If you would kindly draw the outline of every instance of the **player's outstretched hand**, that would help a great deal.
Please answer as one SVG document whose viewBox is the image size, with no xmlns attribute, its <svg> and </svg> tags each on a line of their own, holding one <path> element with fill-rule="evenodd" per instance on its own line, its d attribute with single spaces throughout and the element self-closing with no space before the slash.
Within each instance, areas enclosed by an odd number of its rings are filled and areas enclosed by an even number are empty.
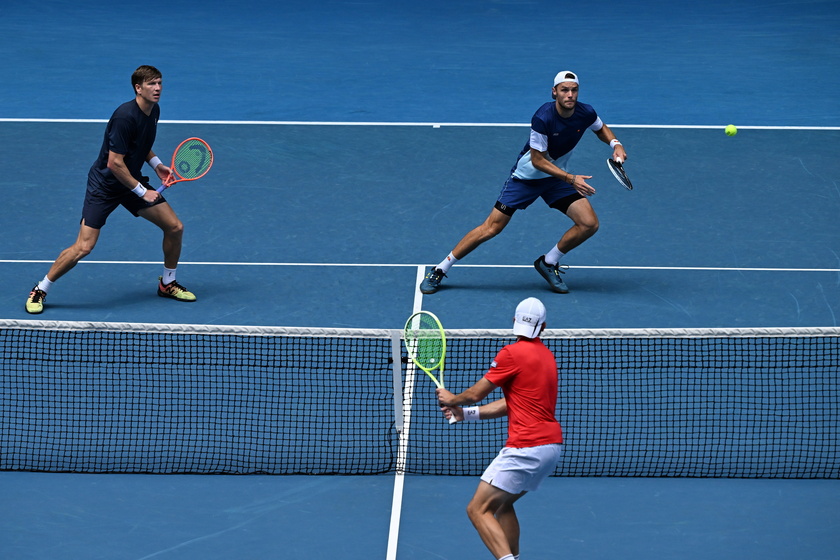
<svg viewBox="0 0 840 560">
<path fill-rule="evenodd" d="M 595 189 L 585 181 L 592 178 L 592 176 L 580 175 L 574 175 L 574 181 L 573 186 L 578 193 L 582 196 L 587 197 L 595 194 Z"/>
</svg>

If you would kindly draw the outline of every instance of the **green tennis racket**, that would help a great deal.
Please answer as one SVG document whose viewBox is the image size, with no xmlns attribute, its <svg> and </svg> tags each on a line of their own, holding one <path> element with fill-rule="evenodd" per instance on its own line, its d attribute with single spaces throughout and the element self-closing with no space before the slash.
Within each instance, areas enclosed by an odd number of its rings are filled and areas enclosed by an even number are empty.
<svg viewBox="0 0 840 560">
<path fill-rule="evenodd" d="M 404 340 L 408 354 L 414 364 L 428 375 L 438 388 L 444 388 L 444 369 L 446 350 L 446 339 L 444 330 L 439 320 L 433 313 L 426 311 L 421 311 L 414 314 L 407 320 L 404 330 Z M 454 424 L 456 418 L 452 416 L 449 421 Z M 438 377 L 434 373 L 435 369 L 439 372 Z"/>
</svg>

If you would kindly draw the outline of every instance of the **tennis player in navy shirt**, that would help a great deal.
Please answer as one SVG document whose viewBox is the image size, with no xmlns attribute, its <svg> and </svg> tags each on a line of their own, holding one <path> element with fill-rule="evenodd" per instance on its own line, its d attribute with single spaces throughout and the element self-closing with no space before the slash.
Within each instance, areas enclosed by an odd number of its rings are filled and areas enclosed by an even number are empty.
<svg viewBox="0 0 840 560">
<path fill-rule="evenodd" d="M 434 294 L 452 266 L 483 243 L 499 234 L 510 221 L 515 211 L 526 208 L 538 198 L 542 198 L 547 205 L 564 213 L 573 221 L 573 225 L 548 252 L 536 259 L 533 266 L 547 282 L 552 290 L 558 293 L 568 293 L 568 288 L 560 275 L 564 272 L 559 263 L 563 256 L 592 236 L 599 227 L 598 218 L 588 199 L 596 190 L 586 182 L 593 176 L 572 173 L 566 170 L 573 151 L 587 130 L 593 131 L 597 137 L 613 149 L 613 159 L 626 160 L 627 154 L 608 126 L 602 122 L 592 106 L 578 102 L 579 78 L 573 71 L 562 71 L 555 76 L 552 92 L 553 101 L 543 104 L 532 117 L 530 138 L 521 152 L 490 214 L 483 223 L 466 234 L 444 260 L 436 266 L 430 268 L 420 286 L 421 293 Z"/>
<path fill-rule="evenodd" d="M 110 214 L 120 205 L 136 216 L 142 217 L 159 227 L 163 233 L 164 266 L 158 285 L 157 295 L 185 302 L 195 301 L 196 297 L 177 282 L 175 277 L 182 246 L 183 225 L 169 204 L 149 183 L 149 178 L 142 176 L 142 166 L 147 162 L 162 182 L 171 175 L 171 170 L 152 151 L 160 112 L 158 104 L 162 88 L 162 75 L 155 67 L 145 65 L 137 68 L 130 78 L 136 98 L 119 106 L 114 112 L 107 125 L 99 155 L 89 171 L 79 234 L 74 244 L 61 252 L 46 275 L 32 290 L 26 302 L 26 311 L 30 313 L 42 313 L 47 293 L 53 284 L 92 251 L 98 240 L 100 232 Z"/>
</svg>

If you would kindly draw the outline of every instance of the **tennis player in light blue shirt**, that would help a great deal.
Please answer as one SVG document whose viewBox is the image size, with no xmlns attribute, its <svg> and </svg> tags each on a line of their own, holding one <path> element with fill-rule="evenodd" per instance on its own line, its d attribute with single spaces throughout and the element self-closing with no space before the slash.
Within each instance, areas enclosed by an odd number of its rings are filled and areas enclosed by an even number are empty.
<svg viewBox="0 0 840 560">
<path fill-rule="evenodd" d="M 588 199 L 596 190 L 586 182 L 593 176 L 572 173 L 566 170 L 573 151 L 587 130 L 593 131 L 598 138 L 612 148 L 614 160 L 626 160 L 627 155 L 624 148 L 607 125 L 602 122 L 592 106 L 578 102 L 579 78 L 575 72 L 563 71 L 555 76 L 552 92 L 553 101 L 543 104 L 532 117 L 529 140 L 520 153 L 489 216 L 483 223 L 466 234 L 440 264 L 430 268 L 420 286 L 420 291 L 425 294 L 434 294 L 452 266 L 483 243 L 499 234 L 509 222 L 516 210 L 525 209 L 538 198 L 542 198 L 547 205 L 566 214 L 574 223 L 551 249 L 534 262 L 534 267 L 547 282 L 552 290 L 558 293 L 568 293 L 568 288 L 561 277 L 564 272 L 560 265 L 560 258 L 595 234 L 599 226 L 598 218 Z"/>
</svg>

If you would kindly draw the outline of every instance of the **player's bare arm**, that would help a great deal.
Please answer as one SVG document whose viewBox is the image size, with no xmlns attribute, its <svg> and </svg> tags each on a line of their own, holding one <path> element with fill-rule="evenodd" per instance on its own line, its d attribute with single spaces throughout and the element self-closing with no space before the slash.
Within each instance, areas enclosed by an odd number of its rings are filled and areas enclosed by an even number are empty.
<svg viewBox="0 0 840 560">
<path fill-rule="evenodd" d="M 583 175 L 576 175 L 563 170 L 558 167 L 547 158 L 545 153 L 531 147 L 530 152 L 532 165 L 540 171 L 565 181 L 572 185 L 581 196 L 590 196 L 596 193 L 595 189 L 585 181 L 593 176 Z"/>
<path fill-rule="evenodd" d="M 167 166 L 158 158 L 159 163 L 154 167 L 155 172 L 162 183 L 166 183 L 172 173 L 171 169 Z M 147 163 L 151 164 L 154 159 L 157 158 L 156 154 L 152 151 L 150 151 L 146 159 Z"/>
<path fill-rule="evenodd" d="M 485 378 L 481 378 L 478 382 L 460 394 L 456 395 L 445 389 L 440 388 L 435 391 L 440 405 L 449 407 L 473 404 L 482 400 L 494 390 L 496 386 Z"/>
<path fill-rule="evenodd" d="M 107 167 L 120 182 L 130 190 L 134 189 L 138 185 L 138 181 L 132 176 L 125 163 L 124 159 L 124 155 L 109 151 Z M 146 202 L 153 202 L 157 200 L 160 195 L 153 189 L 147 189 L 145 193 L 142 197 Z"/>
<path fill-rule="evenodd" d="M 605 123 L 601 129 L 595 132 L 596 136 L 604 143 L 609 144 L 614 140 L 617 140 L 615 135 Z M 616 161 L 626 161 L 627 155 L 624 147 L 619 143 L 614 144 L 612 159 Z"/>
</svg>

